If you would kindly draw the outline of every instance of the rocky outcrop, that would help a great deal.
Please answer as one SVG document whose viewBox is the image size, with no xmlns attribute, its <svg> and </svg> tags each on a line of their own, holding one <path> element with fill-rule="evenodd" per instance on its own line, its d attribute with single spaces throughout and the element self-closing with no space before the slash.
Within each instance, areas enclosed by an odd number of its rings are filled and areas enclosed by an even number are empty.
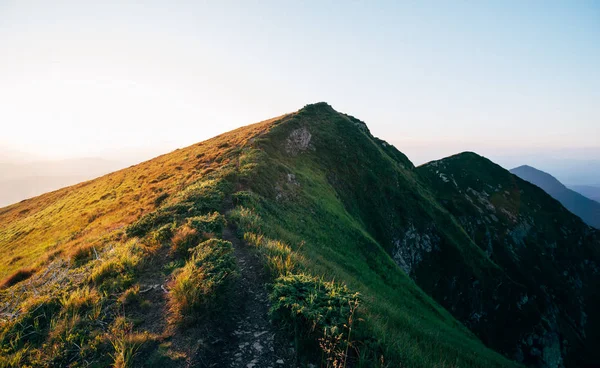
<svg viewBox="0 0 600 368">
<path fill-rule="evenodd" d="M 287 139 L 285 148 L 287 153 L 294 156 L 309 149 L 312 135 L 306 127 L 302 127 L 292 131 Z"/>
</svg>

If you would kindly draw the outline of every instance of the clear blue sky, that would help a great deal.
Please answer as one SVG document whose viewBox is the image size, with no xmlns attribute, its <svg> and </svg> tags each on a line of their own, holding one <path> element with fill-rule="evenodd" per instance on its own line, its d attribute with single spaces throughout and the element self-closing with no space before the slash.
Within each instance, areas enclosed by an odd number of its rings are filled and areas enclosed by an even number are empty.
<svg viewBox="0 0 600 368">
<path fill-rule="evenodd" d="M 121 151 L 160 150 L 191 144 L 230 129 L 298 109 L 310 102 L 327 101 L 335 108 L 366 121 L 374 134 L 393 143 L 417 162 L 464 150 L 476 150 L 491 156 L 533 151 L 579 152 L 582 159 L 600 150 L 600 1 L 509 1 L 371 2 L 213 1 L 207 2 L 155 1 L 140 5 L 123 1 L 0 1 L 0 146 L 52 158 L 114 154 Z"/>
</svg>

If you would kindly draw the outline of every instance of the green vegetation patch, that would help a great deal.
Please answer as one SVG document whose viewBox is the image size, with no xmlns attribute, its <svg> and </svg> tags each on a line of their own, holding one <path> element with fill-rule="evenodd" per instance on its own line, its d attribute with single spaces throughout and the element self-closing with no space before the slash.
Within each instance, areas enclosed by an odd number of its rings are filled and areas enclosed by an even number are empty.
<svg viewBox="0 0 600 368">
<path fill-rule="evenodd" d="M 297 349 L 301 349 L 303 344 L 313 345 L 317 340 L 326 358 L 327 366 L 336 367 L 344 367 L 348 356 L 348 352 L 352 345 L 352 328 L 356 318 L 355 313 L 360 303 L 359 294 L 351 291 L 344 285 L 333 282 L 328 282 L 316 277 L 304 274 L 290 274 L 276 279 L 271 295 L 272 304 L 271 313 L 273 319 L 294 331 Z"/>
<path fill-rule="evenodd" d="M 173 322 L 180 324 L 185 324 L 195 321 L 199 317 L 208 312 L 216 305 L 218 300 L 226 296 L 227 292 L 238 273 L 231 243 L 220 239 L 209 239 L 191 250 L 191 256 L 185 266 L 178 270 L 170 286 L 169 305 Z"/>
</svg>

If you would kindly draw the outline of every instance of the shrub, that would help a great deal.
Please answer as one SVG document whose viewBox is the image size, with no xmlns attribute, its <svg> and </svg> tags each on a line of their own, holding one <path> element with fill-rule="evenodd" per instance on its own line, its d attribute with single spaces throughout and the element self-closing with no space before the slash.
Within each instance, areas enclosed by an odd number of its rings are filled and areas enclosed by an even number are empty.
<svg viewBox="0 0 600 368">
<path fill-rule="evenodd" d="M 89 243 L 83 245 L 76 248 L 70 253 L 70 257 L 75 267 L 80 266 L 90 261 L 96 257 L 97 251 L 94 244 Z"/>
<path fill-rule="evenodd" d="M 231 284 L 232 279 L 237 275 L 235 260 L 232 253 L 233 249 L 230 242 L 216 239 L 209 239 L 191 250 L 192 254 L 190 259 L 186 264 L 177 274 L 170 286 L 171 290 L 169 294 L 169 307 L 172 314 L 173 322 L 182 323 L 193 321 L 202 314 L 211 310 L 215 305 L 219 297 L 224 295 Z"/>
<path fill-rule="evenodd" d="M 240 191 L 233 194 L 232 197 L 233 203 L 237 206 L 247 206 L 254 207 L 258 204 L 260 197 L 256 193 L 249 191 Z"/>
<path fill-rule="evenodd" d="M 38 270 L 34 268 L 22 268 L 10 275 L 0 282 L 0 289 L 8 288 L 22 281 L 29 279 Z"/>
<path fill-rule="evenodd" d="M 261 233 L 261 228 L 262 222 L 260 216 L 256 214 L 253 210 L 242 206 L 238 206 L 229 213 L 229 214 L 233 220 L 237 223 L 244 232 L 248 232 Z"/>
<path fill-rule="evenodd" d="M 272 304 L 271 315 L 274 320 L 279 321 L 285 326 L 293 328 L 297 350 L 304 345 L 313 345 L 316 340 L 326 357 L 327 367 L 341 367 L 346 365 L 348 350 L 352 343 L 351 338 L 352 327 L 355 319 L 354 314 L 359 304 L 359 294 L 351 292 L 345 285 L 340 285 L 333 282 L 327 282 L 313 276 L 302 274 L 291 274 L 276 279 L 271 296 Z"/>
<path fill-rule="evenodd" d="M 244 235 L 244 240 L 248 243 L 257 247 L 258 251 L 265 257 L 268 269 L 274 277 L 286 275 L 297 270 L 299 263 L 297 259 L 299 256 L 291 250 L 289 246 L 282 241 L 269 239 L 263 235 L 259 235 L 254 233 L 246 232 Z"/>
<path fill-rule="evenodd" d="M 123 246 L 113 249 L 105 260 L 93 269 L 90 276 L 90 282 L 97 286 L 102 290 L 107 291 L 112 291 L 123 290 L 131 285 L 134 279 L 139 266 L 145 255 L 146 249 L 140 244 L 136 240 L 132 240 Z"/>
<path fill-rule="evenodd" d="M 149 213 L 143 216 L 138 220 L 131 224 L 126 228 L 126 235 L 129 237 L 143 237 L 154 228 L 173 221 L 173 214 L 168 211 L 163 210 L 159 210 L 154 212 Z"/>
<path fill-rule="evenodd" d="M 123 292 L 121 296 L 120 296 L 118 300 L 121 304 L 125 306 L 138 304 L 141 302 L 139 285 L 134 285 Z"/>
<path fill-rule="evenodd" d="M 152 233 L 152 239 L 156 242 L 160 244 L 165 244 L 171 241 L 171 239 L 173 236 L 174 229 L 175 225 L 174 223 L 170 224 L 166 224 L 162 226 L 158 229 Z"/>
<path fill-rule="evenodd" d="M 226 221 L 225 217 L 218 212 L 213 212 L 207 215 L 192 217 L 188 219 L 188 225 L 196 230 L 201 233 L 210 233 L 221 236 L 223 229 L 226 225 Z"/>
<path fill-rule="evenodd" d="M 129 237 L 143 237 L 151 231 L 171 222 L 177 223 L 188 217 L 203 215 L 209 212 L 218 211 L 221 207 L 225 196 L 225 192 L 229 191 L 230 184 L 226 181 L 221 179 L 215 179 L 211 180 L 206 180 L 189 186 L 181 194 L 179 202 L 159 209 L 145 215 L 127 227 L 126 234 Z"/>
<path fill-rule="evenodd" d="M 155 198 L 154 203 L 155 207 L 159 207 L 169 196 L 169 194 L 167 193 L 163 193 L 161 194 Z"/>
<path fill-rule="evenodd" d="M 199 243 L 202 238 L 201 234 L 194 228 L 186 225 L 180 227 L 176 230 L 174 235 L 172 239 L 171 253 L 179 257 L 187 257 L 191 248 L 195 247 Z"/>
<path fill-rule="evenodd" d="M 213 179 L 211 180 L 204 180 L 188 187 L 182 194 L 182 202 L 192 202 L 201 212 L 218 211 L 221 207 L 227 191 L 228 193 L 230 189 L 230 185 L 226 180 L 220 179 Z"/>
</svg>

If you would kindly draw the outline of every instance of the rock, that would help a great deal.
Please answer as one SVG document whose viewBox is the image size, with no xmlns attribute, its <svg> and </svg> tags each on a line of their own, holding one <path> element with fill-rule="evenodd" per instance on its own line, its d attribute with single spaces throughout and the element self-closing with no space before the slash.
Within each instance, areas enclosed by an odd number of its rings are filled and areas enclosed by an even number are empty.
<svg viewBox="0 0 600 368">
<path fill-rule="evenodd" d="M 302 127 L 292 131 L 287 139 L 285 148 L 286 152 L 294 156 L 304 151 L 308 150 L 312 136 L 306 127 Z"/>
</svg>

